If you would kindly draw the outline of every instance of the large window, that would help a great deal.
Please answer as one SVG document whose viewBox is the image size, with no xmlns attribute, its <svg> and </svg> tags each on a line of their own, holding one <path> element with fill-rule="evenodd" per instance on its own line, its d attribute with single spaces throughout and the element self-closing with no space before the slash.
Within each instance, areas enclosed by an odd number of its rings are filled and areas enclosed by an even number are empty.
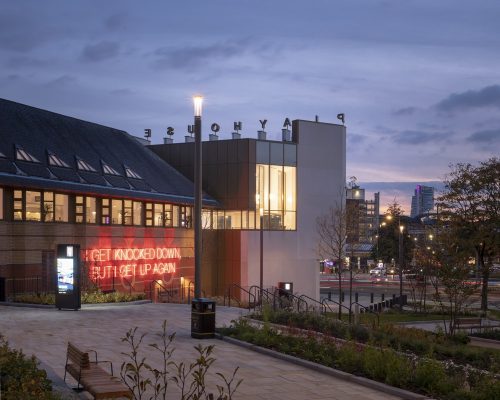
<svg viewBox="0 0 500 400">
<path fill-rule="evenodd" d="M 112 201 L 112 224 L 116 224 L 121 225 L 123 221 L 123 201 L 114 199 Z"/>
<path fill-rule="evenodd" d="M 102 199 L 101 202 L 101 224 L 106 225 L 111 223 L 111 220 L 110 199 Z"/>
<path fill-rule="evenodd" d="M 24 210 L 23 203 L 23 196 L 24 192 L 21 190 L 14 190 L 14 209 L 13 207 L 14 213 L 14 220 L 23 220 L 23 213 L 24 215 L 23 208 Z"/>
<path fill-rule="evenodd" d="M 296 230 L 296 167 L 290 166 L 256 164 L 256 213 L 257 215 L 256 226 L 260 228 L 260 215 L 262 215 L 263 228 L 273 230 Z"/>
<path fill-rule="evenodd" d="M 41 192 L 35 191 L 26 191 L 26 196 L 25 200 L 26 204 L 25 208 L 26 212 L 26 221 L 41 221 Z"/>
<path fill-rule="evenodd" d="M 60 222 L 68 222 L 68 196 L 64 194 L 56 194 L 55 197 L 55 221 Z"/>
</svg>

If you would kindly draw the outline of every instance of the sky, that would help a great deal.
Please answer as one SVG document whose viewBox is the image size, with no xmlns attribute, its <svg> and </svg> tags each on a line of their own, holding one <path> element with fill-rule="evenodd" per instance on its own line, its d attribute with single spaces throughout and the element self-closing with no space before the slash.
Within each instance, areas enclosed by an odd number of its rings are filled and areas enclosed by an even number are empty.
<svg viewBox="0 0 500 400">
<path fill-rule="evenodd" d="M 255 137 L 261 120 L 267 119 L 268 138 L 279 140 L 284 118 L 301 119 L 338 123 L 337 114 L 344 113 L 347 130 L 347 178 L 354 176 L 371 192 L 381 190 L 383 208 L 396 197 L 408 213 L 412 186 L 418 183 L 441 181 L 450 170 L 448 165 L 463 162 L 477 163 L 500 154 L 500 4 L 497 0 L 352 0 L 348 1 L 330 0 L 192 0 L 188 2 L 109 0 L 18 0 L 0 0 L 0 97 L 124 130 L 141 137 L 146 127 L 152 129 L 152 143 L 161 143 L 169 126 L 175 128 L 174 141 L 183 141 L 193 114 L 192 95 L 204 95 L 203 122 L 204 139 L 209 137 L 211 123 L 221 125 L 220 138 L 229 138 L 235 121 L 242 121 L 242 137 Z"/>
</svg>

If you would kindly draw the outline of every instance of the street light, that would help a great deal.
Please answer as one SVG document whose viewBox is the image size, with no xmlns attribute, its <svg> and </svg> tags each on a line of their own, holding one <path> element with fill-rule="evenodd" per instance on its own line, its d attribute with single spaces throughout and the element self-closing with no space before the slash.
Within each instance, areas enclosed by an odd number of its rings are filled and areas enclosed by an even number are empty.
<svg viewBox="0 0 500 400">
<path fill-rule="evenodd" d="M 263 288 L 263 219 L 264 210 L 261 206 L 260 211 L 260 294 L 261 300 L 262 302 Z"/>
<path fill-rule="evenodd" d="M 399 272 L 400 288 L 399 299 L 400 303 L 400 307 L 402 310 L 403 300 L 402 298 L 403 294 L 403 239 L 402 241 L 403 237 L 404 226 L 399 224 Z"/>
<path fill-rule="evenodd" d="M 201 266 L 202 244 L 201 216 L 202 204 L 202 168 L 201 135 L 201 122 L 202 106 L 203 100 L 202 96 L 193 96 L 194 112 L 194 132 L 195 136 L 194 185 L 195 189 L 194 198 L 194 241 L 195 269 L 195 299 L 201 298 Z"/>
</svg>

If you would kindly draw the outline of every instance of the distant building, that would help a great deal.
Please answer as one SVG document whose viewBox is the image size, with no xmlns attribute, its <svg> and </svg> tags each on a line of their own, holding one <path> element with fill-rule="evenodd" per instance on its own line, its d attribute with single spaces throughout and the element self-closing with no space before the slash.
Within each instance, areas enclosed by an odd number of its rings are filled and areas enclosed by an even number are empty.
<svg viewBox="0 0 500 400">
<path fill-rule="evenodd" d="M 365 190 L 354 184 L 346 190 L 346 208 L 351 215 L 353 227 L 349 227 L 347 255 L 352 254 L 357 260 L 357 266 L 366 265 L 366 260 L 370 257 L 372 249 L 376 241 L 377 229 L 379 225 L 380 214 L 379 210 L 380 206 L 380 192 L 374 193 L 374 200 L 369 200 L 365 199 Z"/>
<path fill-rule="evenodd" d="M 417 185 L 412 197 L 411 208 L 411 216 L 412 218 L 428 213 L 433 209 L 434 205 L 434 188 L 432 187 L 421 185 Z"/>
</svg>

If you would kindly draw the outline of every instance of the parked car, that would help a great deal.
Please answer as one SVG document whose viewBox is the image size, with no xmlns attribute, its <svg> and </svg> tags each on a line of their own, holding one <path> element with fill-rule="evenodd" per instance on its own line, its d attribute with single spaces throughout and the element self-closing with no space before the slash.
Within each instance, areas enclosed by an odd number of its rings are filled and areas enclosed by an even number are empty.
<svg viewBox="0 0 500 400">
<path fill-rule="evenodd" d="M 373 269 L 372 269 L 368 272 L 372 275 L 385 275 L 386 273 L 386 269 L 383 267 L 378 266 Z"/>
</svg>

